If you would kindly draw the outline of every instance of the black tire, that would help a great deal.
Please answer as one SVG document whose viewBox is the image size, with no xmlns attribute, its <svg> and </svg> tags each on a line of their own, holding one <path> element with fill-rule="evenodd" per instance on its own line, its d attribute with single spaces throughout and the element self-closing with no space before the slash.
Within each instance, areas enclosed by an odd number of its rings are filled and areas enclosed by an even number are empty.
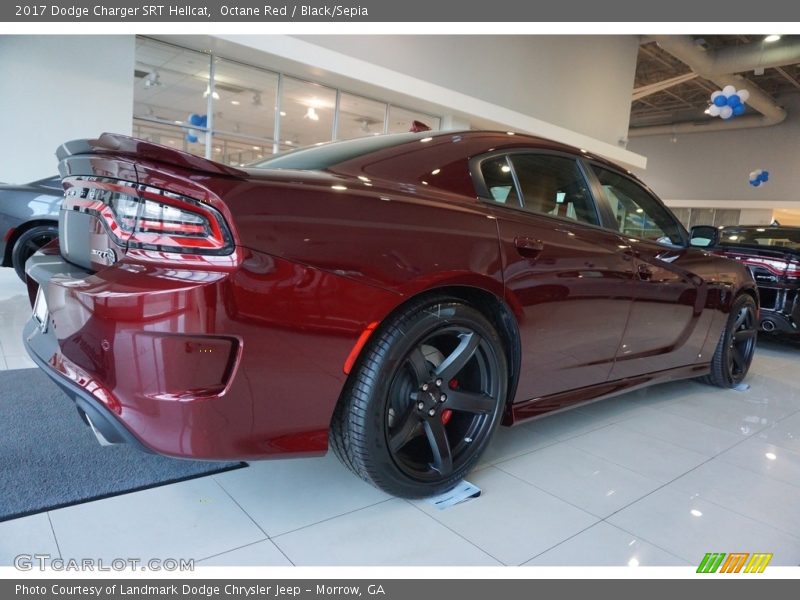
<svg viewBox="0 0 800 600">
<path fill-rule="evenodd" d="M 508 382 L 507 363 L 502 341 L 491 323 L 476 309 L 458 300 L 443 297 L 412 303 L 375 331 L 353 369 L 333 416 L 330 433 L 331 446 L 342 462 L 359 477 L 392 495 L 408 498 L 421 498 L 444 492 L 458 483 L 476 462 L 488 444 L 500 420 L 505 405 Z"/>
<path fill-rule="evenodd" d="M 758 331 L 758 321 L 756 317 L 756 304 L 754 299 L 746 293 L 736 297 L 711 362 L 711 371 L 703 380 L 708 383 L 724 388 L 733 388 L 743 381 L 750 367 L 755 350 Z"/>
<path fill-rule="evenodd" d="M 13 246 L 11 258 L 12 265 L 18 276 L 23 282 L 26 280 L 25 271 L 25 263 L 37 250 L 54 239 L 58 237 L 58 227 L 55 225 L 39 225 L 29 229 L 21 234 Z"/>
</svg>

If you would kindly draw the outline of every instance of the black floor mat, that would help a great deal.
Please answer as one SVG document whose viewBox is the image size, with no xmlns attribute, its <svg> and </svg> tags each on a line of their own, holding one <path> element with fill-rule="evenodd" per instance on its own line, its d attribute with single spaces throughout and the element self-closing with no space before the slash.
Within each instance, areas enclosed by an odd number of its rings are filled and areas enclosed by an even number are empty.
<svg viewBox="0 0 800 600">
<path fill-rule="evenodd" d="M 101 446 L 79 416 L 72 401 L 38 369 L 0 371 L 0 521 L 61 507 L 246 466 L 238 462 L 208 462 L 174 459 L 145 453 L 124 444 L 110 447 Z"/>
</svg>

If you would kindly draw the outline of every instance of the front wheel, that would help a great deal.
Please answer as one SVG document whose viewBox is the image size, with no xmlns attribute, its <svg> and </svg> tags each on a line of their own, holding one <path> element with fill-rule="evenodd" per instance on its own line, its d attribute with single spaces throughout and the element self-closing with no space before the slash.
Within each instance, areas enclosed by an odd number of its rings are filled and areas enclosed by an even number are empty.
<svg viewBox="0 0 800 600">
<path fill-rule="evenodd" d="M 737 297 L 734 302 L 711 363 L 711 373 L 704 379 L 709 383 L 725 388 L 733 388 L 743 381 L 750 367 L 756 346 L 756 340 L 758 332 L 757 309 L 754 299 L 746 293 Z"/>
<path fill-rule="evenodd" d="M 391 494 L 409 499 L 430 496 L 448 490 L 461 480 L 483 452 L 499 422 L 505 403 L 508 379 L 506 358 L 501 339 L 492 325 L 478 310 L 457 300 L 444 298 L 409 306 L 374 333 L 353 371 L 335 412 L 331 428 L 331 446 L 344 464 L 360 477 Z"/>
</svg>

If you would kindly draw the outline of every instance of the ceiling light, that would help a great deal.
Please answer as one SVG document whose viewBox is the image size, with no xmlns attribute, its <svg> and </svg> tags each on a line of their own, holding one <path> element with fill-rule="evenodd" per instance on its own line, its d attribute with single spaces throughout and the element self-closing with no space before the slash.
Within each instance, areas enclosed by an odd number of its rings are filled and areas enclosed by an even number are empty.
<svg viewBox="0 0 800 600">
<path fill-rule="evenodd" d="M 284 111 L 280 111 L 280 116 L 284 117 L 286 116 L 286 112 Z"/>
<path fill-rule="evenodd" d="M 173 122 L 177 125 L 182 125 L 183 123 L 184 122 L 180 120 L 176 120 Z"/>
<path fill-rule="evenodd" d="M 232 100 L 229 102 L 233 105 L 237 105 L 236 106 L 240 105 L 240 101 L 236 100 Z"/>
<path fill-rule="evenodd" d="M 769 35 L 764 38 L 764 42 L 770 43 L 775 42 L 781 39 L 781 35 L 773 34 Z"/>
<path fill-rule="evenodd" d="M 691 509 L 690 512 L 691 515 L 696 517 L 700 517 L 704 514 L 699 510 L 695 509 Z"/>
<path fill-rule="evenodd" d="M 257 151 L 260 150 L 260 146 L 254 146 L 256 145 L 252 146 L 252 149 Z"/>
<path fill-rule="evenodd" d="M 767 452 L 765 455 L 766 458 L 770 460 L 776 460 L 777 458 L 776 454 L 775 454 L 771 452 Z"/>
<path fill-rule="evenodd" d="M 319 116 L 316 111 L 314 107 L 308 107 L 307 111 L 303 118 L 306 118 L 315 121 L 319 121 Z"/>
<path fill-rule="evenodd" d="M 633 557 L 627 563 L 629 567 L 638 567 L 640 563 L 639 562 L 635 557 Z"/>
</svg>

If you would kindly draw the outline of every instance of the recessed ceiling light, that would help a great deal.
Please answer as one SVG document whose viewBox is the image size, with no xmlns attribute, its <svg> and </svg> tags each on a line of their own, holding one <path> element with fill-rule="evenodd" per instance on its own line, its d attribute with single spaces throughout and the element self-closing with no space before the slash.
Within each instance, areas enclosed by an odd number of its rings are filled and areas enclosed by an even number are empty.
<svg viewBox="0 0 800 600">
<path fill-rule="evenodd" d="M 255 150 L 259 150 L 262 148 L 259 146 L 254 146 L 256 145 L 252 146 L 252 149 Z"/>
<path fill-rule="evenodd" d="M 773 34 L 769 35 L 764 38 L 764 42 L 770 43 L 775 42 L 781 39 L 781 35 Z"/>
<path fill-rule="evenodd" d="M 232 100 L 229 102 L 233 105 L 237 105 L 236 106 L 240 105 L 240 101 L 236 100 Z"/>
<path fill-rule="evenodd" d="M 771 452 L 767 452 L 765 455 L 766 458 L 773 461 L 777 459 L 777 458 L 776 454 Z"/>
<path fill-rule="evenodd" d="M 691 509 L 690 512 L 691 515 L 696 517 L 700 517 L 704 514 L 699 510 L 695 509 Z"/>
<path fill-rule="evenodd" d="M 284 117 L 286 116 L 286 112 L 284 111 L 280 111 L 280 116 Z"/>
</svg>

